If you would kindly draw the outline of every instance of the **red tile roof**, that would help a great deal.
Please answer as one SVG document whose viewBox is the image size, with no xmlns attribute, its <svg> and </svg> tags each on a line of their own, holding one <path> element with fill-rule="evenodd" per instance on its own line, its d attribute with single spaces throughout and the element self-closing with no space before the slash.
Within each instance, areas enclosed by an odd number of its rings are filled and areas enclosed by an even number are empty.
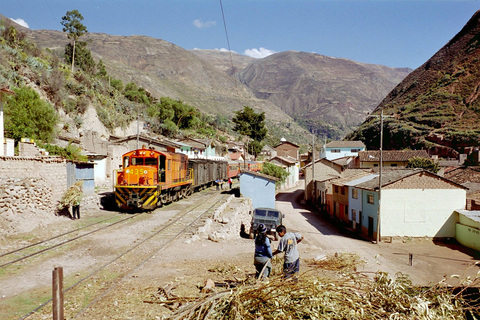
<svg viewBox="0 0 480 320">
<path fill-rule="evenodd" d="M 410 159 L 414 157 L 431 158 L 425 150 L 383 150 L 382 153 L 382 157 L 384 162 L 392 162 L 396 161 L 401 162 L 406 162 Z M 380 162 L 380 150 L 374 150 L 372 151 L 361 151 L 358 153 L 359 161 L 362 162 Z"/>
</svg>

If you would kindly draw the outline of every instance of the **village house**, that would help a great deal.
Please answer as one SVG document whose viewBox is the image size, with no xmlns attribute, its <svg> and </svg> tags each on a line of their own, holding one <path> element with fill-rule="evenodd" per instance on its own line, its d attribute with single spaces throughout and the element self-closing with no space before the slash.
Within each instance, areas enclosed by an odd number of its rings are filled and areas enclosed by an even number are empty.
<svg viewBox="0 0 480 320">
<path fill-rule="evenodd" d="M 181 143 L 179 152 L 186 154 L 190 158 L 196 158 L 217 160 L 221 160 L 221 156 L 217 155 L 216 148 L 213 143 L 212 139 L 204 139 L 202 140 L 200 139 L 184 138 L 178 140 L 177 143 Z"/>
<path fill-rule="evenodd" d="M 382 150 L 382 167 L 396 167 L 403 168 L 407 166 L 409 162 L 409 160 L 415 157 L 426 158 L 431 158 L 425 150 Z M 378 167 L 380 162 L 380 150 L 372 150 L 370 151 L 362 151 L 358 152 L 358 157 L 356 166 L 360 168 L 365 168 Z"/>
<path fill-rule="evenodd" d="M 455 233 L 455 237 L 458 242 L 464 246 L 471 248 L 475 250 L 480 251 L 480 211 L 456 210 L 457 221 L 456 226 Z"/>
<path fill-rule="evenodd" d="M 274 157 L 277 156 L 277 152 L 274 148 L 269 146 L 270 145 L 265 145 L 262 149 L 262 150 L 259 155 L 261 157 L 264 159 L 269 159 Z"/>
<path fill-rule="evenodd" d="M 122 155 L 132 150 L 138 149 L 143 147 L 148 148 L 152 148 L 158 151 L 169 151 L 174 152 L 180 149 L 180 145 L 169 140 L 155 138 L 141 134 L 142 135 L 131 135 L 124 138 L 119 138 L 112 136 L 110 138 L 110 143 L 108 147 L 108 155 L 106 167 L 107 167 L 107 177 L 110 177 L 113 172 L 121 167 Z"/>
<path fill-rule="evenodd" d="M 334 179 L 329 182 L 331 186 L 332 203 L 329 207 L 330 210 L 326 212 L 334 219 L 340 222 L 344 225 L 348 225 L 351 220 L 349 197 L 349 191 L 348 182 L 355 180 L 355 181 L 371 174 L 370 170 L 366 171 L 362 170 L 348 170 L 348 174 L 343 177 Z"/>
<path fill-rule="evenodd" d="M 443 176 L 448 179 L 468 188 L 467 195 L 467 204 L 466 206 L 467 210 L 480 210 L 480 167 L 456 167 L 452 168 L 445 169 Z"/>
<path fill-rule="evenodd" d="M 251 198 L 252 202 L 252 207 L 253 209 L 261 207 L 275 208 L 275 202 L 276 188 L 275 183 L 279 180 L 278 178 L 252 171 L 245 170 L 240 173 L 240 192 L 243 197 Z"/>
<path fill-rule="evenodd" d="M 304 193 L 304 200 L 314 203 L 322 203 L 319 197 L 321 197 L 321 193 L 315 192 L 314 185 L 314 181 L 322 181 L 334 178 L 340 177 L 344 170 L 343 166 L 339 165 L 334 162 L 324 158 L 316 160 L 314 164 L 310 163 L 301 169 L 304 173 L 305 184 Z"/>
<path fill-rule="evenodd" d="M 360 151 L 364 151 L 366 147 L 362 141 L 331 141 L 330 143 L 324 144 L 320 151 L 320 158 L 325 158 L 329 160 L 333 160 L 344 157 L 351 156 L 357 156 Z"/>
<path fill-rule="evenodd" d="M 379 174 L 375 173 L 347 182 L 343 185 L 348 186 L 349 202 L 349 224 L 368 238 L 373 239 L 377 237 L 377 219 L 380 211 L 380 223 L 379 228 L 381 237 L 422 237 L 443 238 L 455 237 L 455 230 L 456 218 L 454 212 L 459 209 L 465 209 L 466 188 L 454 182 L 422 169 L 395 169 L 382 172 L 381 199 L 379 209 Z"/>
<path fill-rule="evenodd" d="M 294 159 L 295 161 L 299 162 L 300 159 L 299 154 L 299 146 L 293 143 L 287 141 L 283 138 L 282 137 L 280 144 L 279 144 L 274 148 L 277 154 L 277 156 L 284 157 L 290 157 Z"/>
<path fill-rule="evenodd" d="M 277 156 L 270 159 L 269 162 L 284 169 L 289 174 L 284 183 L 279 187 L 282 189 L 286 189 L 291 188 L 297 185 L 299 180 L 299 163 L 294 159 L 288 156 Z"/>
</svg>

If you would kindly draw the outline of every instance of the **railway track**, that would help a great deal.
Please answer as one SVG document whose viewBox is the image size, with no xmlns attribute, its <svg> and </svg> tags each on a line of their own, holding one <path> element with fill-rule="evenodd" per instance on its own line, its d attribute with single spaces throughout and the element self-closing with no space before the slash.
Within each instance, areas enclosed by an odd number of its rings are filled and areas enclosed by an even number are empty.
<svg viewBox="0 0 480 320">
<path fill-rule="evenodd" d="M 60 234 L 53 237 L 36 242 L 2 254 L 0 254 L 0 269 L 11 265 L 47 252 L 76 240 L 106 229 L 135 218 L 140 215 L 133 215 L 126 218 L 122 218 L 114 217 L 106 219 Z M 85 233 L 77 234 L 82 231 Z M 108 222 L 114 220 L 111 224 Z M 9 258 L 12 256 L 16 256 L 13 258 Z M 47 246 L 44 249 L 43 246 Z M 98 227 L 99 225 L 103 226 Z"/>
<path fill-rule="evenodd" d="M 67 318 L 82 318 L 89 319 L 89 311 L 93 305 L 97 304 L 125 278 L 143 266 L 149 259 L 158 254 L 173 241 L 187 232 L 199 226 L 205 218 L 213 213 L 214 209 L 226 200 L 228 195 L 208 191 L 201 192 L 198 198 L 191 201 L 187 199 L 157 210 L 150 216 L 161 215 L 166 211 L 181 211 L 174 215 L 165 223 L 145 232 L 142 238 L 138 238 L 130 245 L 119 250 L 112 246 L 112 251 L 116 255 L 111 255 L 93 268 L 70 275 L 64 274 L 65 309 L 69 311 Z M 7 252 L 0 255 L 1 263 L 0 271 L 14 268 L 16 264 L 27 265 L 36 261 L 30 262 L 31 258 L 47 252 L 53 255 L 58 251 L 67 250 L 72 250 L 76 243 L 84 241 L 91 237 L 102 237 L 98 234 L 106 234 L 114 227 L 124 227 L 138 223 L 137 218 L 142 216 L 146 222 L 150 218 L 148 214 L 139 214 L 126 217 L 105 219 L 42 241 Z M 40 297 L 31 305 L 36 307 L 27 312 L 22 311 L 24 315 L 12 317 L 11 319 L 44 319 L 46 315 L 51 315 L 51 300 Z M 6 301 L 0 300 L 0 310 Z M 85 289 L 92 288 L 95 294 Z"/>
</svg>

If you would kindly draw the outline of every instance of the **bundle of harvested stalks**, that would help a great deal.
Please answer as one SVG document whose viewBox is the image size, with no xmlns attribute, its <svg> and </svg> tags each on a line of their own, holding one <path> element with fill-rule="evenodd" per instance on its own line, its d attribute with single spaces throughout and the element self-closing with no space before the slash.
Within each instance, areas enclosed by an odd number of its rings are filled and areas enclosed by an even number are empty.
<svg viewBox="0 0 480 320">
<path fill-rule="evenodd" d="M 469 305 L 462 295 L 441 283 L 428 288 L 414 287 L 406 274 L 397 274 L 394 279 L 381 272 L 375 273 L 374 278 L 358 272 L 343 272 L 336 277 L 326 277 L 312 276 L 309 272 L 301 274 L 296 281 L 286 280 L 279 276 L 272 277 L 266 282 L 246 283 L 230 290 L 206 295 L 179 308 L 168 319 L 332 319 L 464 319 L 467 312 L 475 318 L 479 305 Z M 475 279 L 470 279 L 468 285 L 480 285 L 480 276 Z"/>
<path fill-rule="evenodd" d="M 62 197 L 62 198 L 58 204 L 57 208 L 60 210 L 67 208 L 76 204 L 77 203 L 79 203 L 82 197 L 83 193 L 83 181 L 81 180 L 76 182 L 70 187 L 69 187 Z"/>
<path fill-rule="evenodd" d="M 335 254 L 311 261 L 306 261 L 309 265 L 321 268 L 326 270 L 343 271 L 356 271 L 359 266 L 365 264 L 365 261 L 361 260 L 360 256 L 356 254 L 352 253 L 335 253 Z"/>
</svg>

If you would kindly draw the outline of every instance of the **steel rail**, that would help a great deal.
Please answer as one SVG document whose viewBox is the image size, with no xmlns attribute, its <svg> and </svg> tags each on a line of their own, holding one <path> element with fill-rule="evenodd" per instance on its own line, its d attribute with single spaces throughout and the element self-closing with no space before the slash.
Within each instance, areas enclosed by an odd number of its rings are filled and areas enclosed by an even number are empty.
<svg viewBox="0 0 480 320">
<path fill-rule="evenodd" d="M 84 237 L 91 234 L 105 229 L 120 223 L 127 221 L 136 217 L 141 216 L 139 215 L 135 215 L 125 219 L 117 221 L 111 224 L 93 230 L 83 234 L 64 241 L 44 249 L 38 251 L 33 253 L 0 265 L 0 268 L 16 263 L 21 261 L 38 255 L 45 252 L 66 244 Z"/>
<path fill-rule="evenodd" d="M 41 244 L 61 237 L 84 229 L 103 222 L 114 219 L 117 217 L 113 217 L 111 218 L 105 219 L 79 228 L 75 229 L 72 230 L 58 235 L 29 245 L 24 247 L 19 248 L 2 254 L 0 254 L 0 257 L 2 257 L 33 247 Z"/>
<path fill-rule="evenodd" d="M 96 274 L 104 269 L 138 247 L 159 234 L 186 216 L 191 212 L 205 204 L 205 201 L 188 210 L 182 215 L 180 215 L 175 219 L 171 221 L 167 224 L 163 226 L 157 231 L 153 234 L 146 238 L 140 242 L 138 242 L 127 250 L 117 256 L 112 260 L 106 263 L 93 271 L 64 290 L 64 293 L 73 289 L 83 282 L 91 278 Z M 196 222 L 204 215 L 225 198 L 225 196 L 220 196 L 221 200 L 216 200 L 209 208 L 203 211 L 196 219 L 174 236 L 171 240 L 166 242 L 162 247 L 157 250 L 126 275 L 121 278 L 119 282 L 123 280 L 127 276 L 137 269 L 146 262 L 157 253 L 162 250 L 170 243 L 177 238 L 187 229 Z M 53 301 L 49 299 L 37 307 L 33 310 L 21 317 L 20 320 L 26 319 Z M 75 317 L 82 312 L 87 309 L 85 308 L 81 310 Z M 107 289 L 110 291 L 112 289 Z"/>
</svg>

